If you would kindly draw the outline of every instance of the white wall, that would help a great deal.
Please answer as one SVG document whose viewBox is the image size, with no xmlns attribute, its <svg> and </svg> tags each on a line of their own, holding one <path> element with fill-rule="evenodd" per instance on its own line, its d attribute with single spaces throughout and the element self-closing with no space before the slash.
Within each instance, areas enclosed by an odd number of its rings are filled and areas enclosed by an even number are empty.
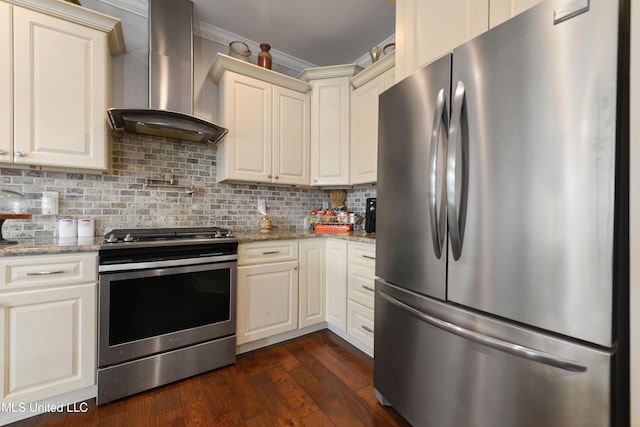
<svg viewBox="0 0 640 427">
<path fill-rule="evenodd" d="M 631 343 L 631 426 L 640 427 L 640 261 L 640 220 L 640 9 L 635 2 L 631 8 L 631 81 L 630 104 L 630 187 L 630 247 L 630 301 L 631 311 L 630 315 Z"/>
</svg>

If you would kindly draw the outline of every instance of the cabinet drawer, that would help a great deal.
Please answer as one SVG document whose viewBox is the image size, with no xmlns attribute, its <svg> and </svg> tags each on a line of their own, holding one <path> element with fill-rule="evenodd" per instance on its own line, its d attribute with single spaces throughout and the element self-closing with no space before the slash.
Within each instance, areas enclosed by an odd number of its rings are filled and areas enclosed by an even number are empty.
<svg viewBox="0 0 640 427">
<path fill-rule="evenodd" d="M 348 245 L 348 261 L 349 265 L 358 265 L 375 271 L 375 259 L 376 253 L 375 248 L 375 244 L 358 243 L 354 243 L 350 242 Z"/>
<path fill-rule="evenodd" d="M 249 265 L 298 260 L 298 241 L 270 241 L 268 242 L 261 242 L 244 244 L 240 244 L 238 250 L 238 265 Z"/>
<path fill-rule="evenodd" d="M 374 271 L 370 269 L 352 265 L 349 265 L 348 272 L 348 298 L 359 303 L 368 308 L 374 309 L 374 300 L 375 292 L 374 288 L 375 284 L 375 280 Z"/>
<path fill-rule="evenodd" d="M 35 287 L 78 284 L 83 283 L 97 283 L 97 253 L 78 253 L 77 254 L 39 255 L 0 258 L 0 291 L 7 291 Z"/>
<path fill-rule="evenodd" d="M 347 333 L 356 340 L 365 346 L 369 353 L 373 354 L 374 338 L 374 311 L 353 301 L 348 301 Z"/>
</svg>

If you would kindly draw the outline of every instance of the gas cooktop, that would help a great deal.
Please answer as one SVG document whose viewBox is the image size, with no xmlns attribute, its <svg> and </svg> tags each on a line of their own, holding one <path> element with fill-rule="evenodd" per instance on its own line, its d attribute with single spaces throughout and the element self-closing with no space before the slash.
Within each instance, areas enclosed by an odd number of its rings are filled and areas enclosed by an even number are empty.
<svg viewBox="0 0 640 427">
<path fill-rule="evenodd" d="M 184 227 L 182 228 L 151 228 L 129 229 L 115 229 L 108 232 L 104 235 L 104 243 L 109 244 L 117 244 L 137 242 L 174 241 L 207 240 L 229 238 L 234 238 L 233 234 L 231 230 L 219 227 Z"/>
</svg>

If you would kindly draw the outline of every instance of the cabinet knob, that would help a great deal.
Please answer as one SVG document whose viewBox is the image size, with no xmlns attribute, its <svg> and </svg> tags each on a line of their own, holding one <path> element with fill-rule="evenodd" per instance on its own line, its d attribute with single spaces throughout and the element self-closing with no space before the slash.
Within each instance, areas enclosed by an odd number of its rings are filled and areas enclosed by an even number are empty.
<svg viewBox="0 0 640 427">
<path fill-rule="evenodd" d="M 270 173 L 268 176 L 268 179 L 271 179 L 272 177 L 272 176 Z"/>
<path fill-rule="evenodd" d="M 315 178 L 314 177 L 313 182 L 317 182 L 316 183 L 319 181 L 317 180 L 319 179 Z"/>
<path fill-rule="evenodd" d="M 19 157 L 25 157 L 25 153 L 21 151 L 16 151 L 16 156 Z"/>
<path fill-rule="evenodd" d="M 0 156 L 8 155 L 6 154 L 8 153 L 4 150 L 0 149 Z"/>
<path fill-rule="evenodd" d="M 280 178 L 279 177 L 277 174 L 275 177 L 276 180 Z"/>
</svg>

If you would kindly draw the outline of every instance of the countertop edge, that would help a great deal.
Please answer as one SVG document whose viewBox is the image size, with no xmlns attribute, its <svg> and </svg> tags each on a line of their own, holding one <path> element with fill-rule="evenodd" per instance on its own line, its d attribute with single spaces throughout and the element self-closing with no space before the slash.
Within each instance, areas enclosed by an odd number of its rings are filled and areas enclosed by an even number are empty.
<svg viewBox="0 0 640 427">
<path fill-rule="evenodd" d="M 0 247 L 0 257 L 6 257 L 28 255 L 39 255 L 86 252 L 97 252 L 103 244 L 103 236 L 81 238 L 47 238 L 25 239 L 14 239 L 17 243 Z M 267 233 L 245 232 L 236 232 L 235 236 L 240 244 L 274 240 L 297 240 L 313 238 L 327 238 L 366 243 L 375 244 L 375 234 L 368 234 L 364 232 L 336 233 L 318 233 L 299 231 L 301 232 L 274 231 Z"/>
</svg>

